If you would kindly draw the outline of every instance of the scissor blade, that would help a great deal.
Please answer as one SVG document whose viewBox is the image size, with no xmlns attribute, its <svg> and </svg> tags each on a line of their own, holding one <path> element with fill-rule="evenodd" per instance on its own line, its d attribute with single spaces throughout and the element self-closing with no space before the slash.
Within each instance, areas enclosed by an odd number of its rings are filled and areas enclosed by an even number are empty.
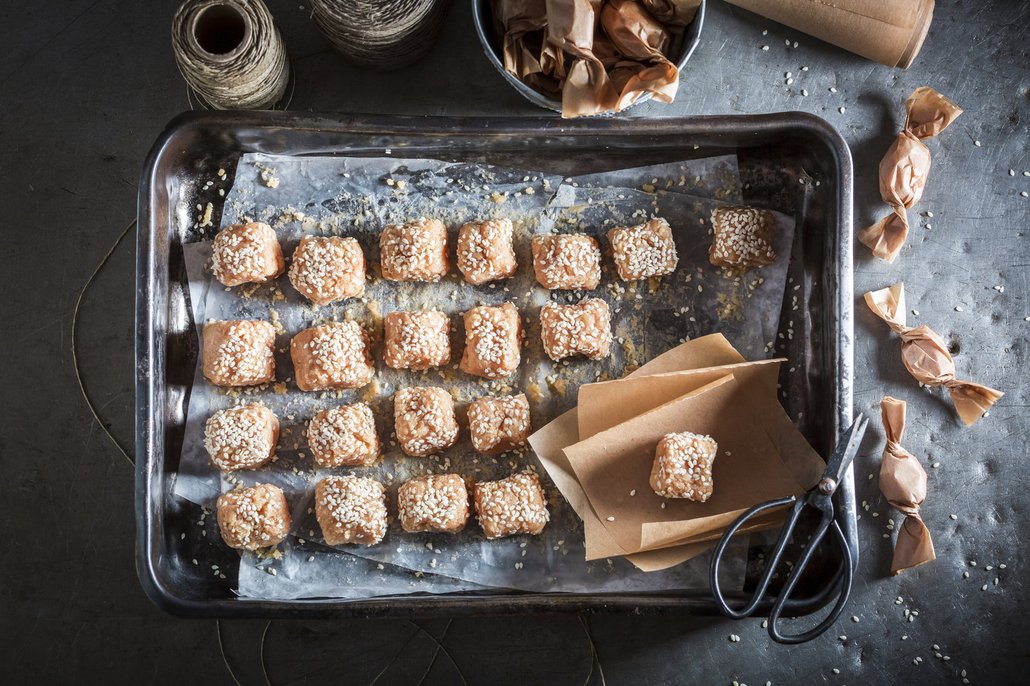
<svg viewBox="0 0 1030 686">
<path fill-rule="evenodd" d="M 846 470 L 856 456 L 865 432 L 869 423 L 869 419 L 860 413 L 845 433 L 827 464 L 823 477 L 832 479 L 838 483 Z"/>
</svg>

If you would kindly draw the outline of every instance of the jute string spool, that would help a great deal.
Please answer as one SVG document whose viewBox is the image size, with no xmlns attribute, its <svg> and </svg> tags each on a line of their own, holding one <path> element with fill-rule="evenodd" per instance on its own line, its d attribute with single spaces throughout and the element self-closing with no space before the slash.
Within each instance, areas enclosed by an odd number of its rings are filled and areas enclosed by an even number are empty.
<svg viewBox="0 0 1030 686">
<path fill-rule="evenodd" d="M 312 0 L 311 5 L 316 22 L 321 31 L 349 61 L 373 70 L 388 70 L 404 67 L 420 59 L 432 48 L 451 0 Z"/>
<path fill-rule="evenodd" d="M 270 109 L 283 98 L 290 80 L 290 66 L 284 43 L 265 4 L 260 0 L 186 0 L 179 8 L 173 20 L 172 37 L 173 50 L 179 69 L 187 83 L 205 104 L 215 109 Z"/>
</svg>

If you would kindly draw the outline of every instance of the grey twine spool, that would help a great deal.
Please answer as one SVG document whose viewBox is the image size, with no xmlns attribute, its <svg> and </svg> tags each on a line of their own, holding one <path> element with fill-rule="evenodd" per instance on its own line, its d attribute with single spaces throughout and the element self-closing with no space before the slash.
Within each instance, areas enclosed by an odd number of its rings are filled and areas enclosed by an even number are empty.
<svg viewBox="0 0 1030 686">
<path fill-rule="evenodd" d="M 289 82 L 290 68 L 285 46 L 268 9 L 261 0 L 185 0 L 176 12 L 172 28 L 173 51 L 181 73 L 189 85 L 206 104 L 215 109 L 268 109 L 282 99 Z"/>
<path fill-rule="evenodd" d="M 310 0 L 316 22 L 323 33 L 347 59 L 359 65 L 376 70 L 396 69 L 412 63 L 424 56 L 431 48 L 443 23 L 450 0 Z"/>
</svg>

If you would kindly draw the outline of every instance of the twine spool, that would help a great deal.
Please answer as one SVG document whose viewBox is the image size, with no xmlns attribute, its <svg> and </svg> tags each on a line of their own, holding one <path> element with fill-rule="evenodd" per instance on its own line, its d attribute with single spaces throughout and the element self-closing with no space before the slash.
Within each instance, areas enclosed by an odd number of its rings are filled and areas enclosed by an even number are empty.
<svg viewBox="0 0 1030 686">
<path fill-rule="evenodd" d="M 375 70 L 388 70 L 404 67 L 423 57 L 433 47 L 451 0 L 310 0 L 316 22 L 322 32 L 350 62 Z"/>
<path fill-rule="evenodd" d="M 172 28 L 173 51 L 180 71 L 189 85 L 202 101 L 214 109 L 270 109 L 283 98 L 290 80 L 290 66 L 285 46 L 268 9 L 262 0 L 185 0 L 176 12 Z"/>
</svg>

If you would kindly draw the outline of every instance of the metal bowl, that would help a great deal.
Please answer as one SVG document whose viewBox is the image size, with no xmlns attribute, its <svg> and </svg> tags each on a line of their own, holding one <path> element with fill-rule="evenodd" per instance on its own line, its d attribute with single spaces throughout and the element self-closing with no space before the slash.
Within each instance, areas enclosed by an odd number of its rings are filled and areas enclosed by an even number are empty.
<svg viewBox="0 0 1030 686">
<path fill-rule="evenodd" d="M 500 55 L 500 47 L 494 34 L 492 12 L 489 0 L 472 0 L 472 9 L 475 28 L 484 51 L 489 61 L 513 88 L 529 101 L 540 107 L 558 112 L 562 110 L 561 101 L 547 96 L 530 87 L 505 70 Z M 698 45 L 705 14 L 706 0 L 702 0 L 695 17 L 684 33 L 678 50 L 679 54 L 676 64 L 681 73 L 690 57 Z M 643 95 L 622 111 L 637 104 L 650 100 L 652 96 L 648 93 Z"/>
</svg>

